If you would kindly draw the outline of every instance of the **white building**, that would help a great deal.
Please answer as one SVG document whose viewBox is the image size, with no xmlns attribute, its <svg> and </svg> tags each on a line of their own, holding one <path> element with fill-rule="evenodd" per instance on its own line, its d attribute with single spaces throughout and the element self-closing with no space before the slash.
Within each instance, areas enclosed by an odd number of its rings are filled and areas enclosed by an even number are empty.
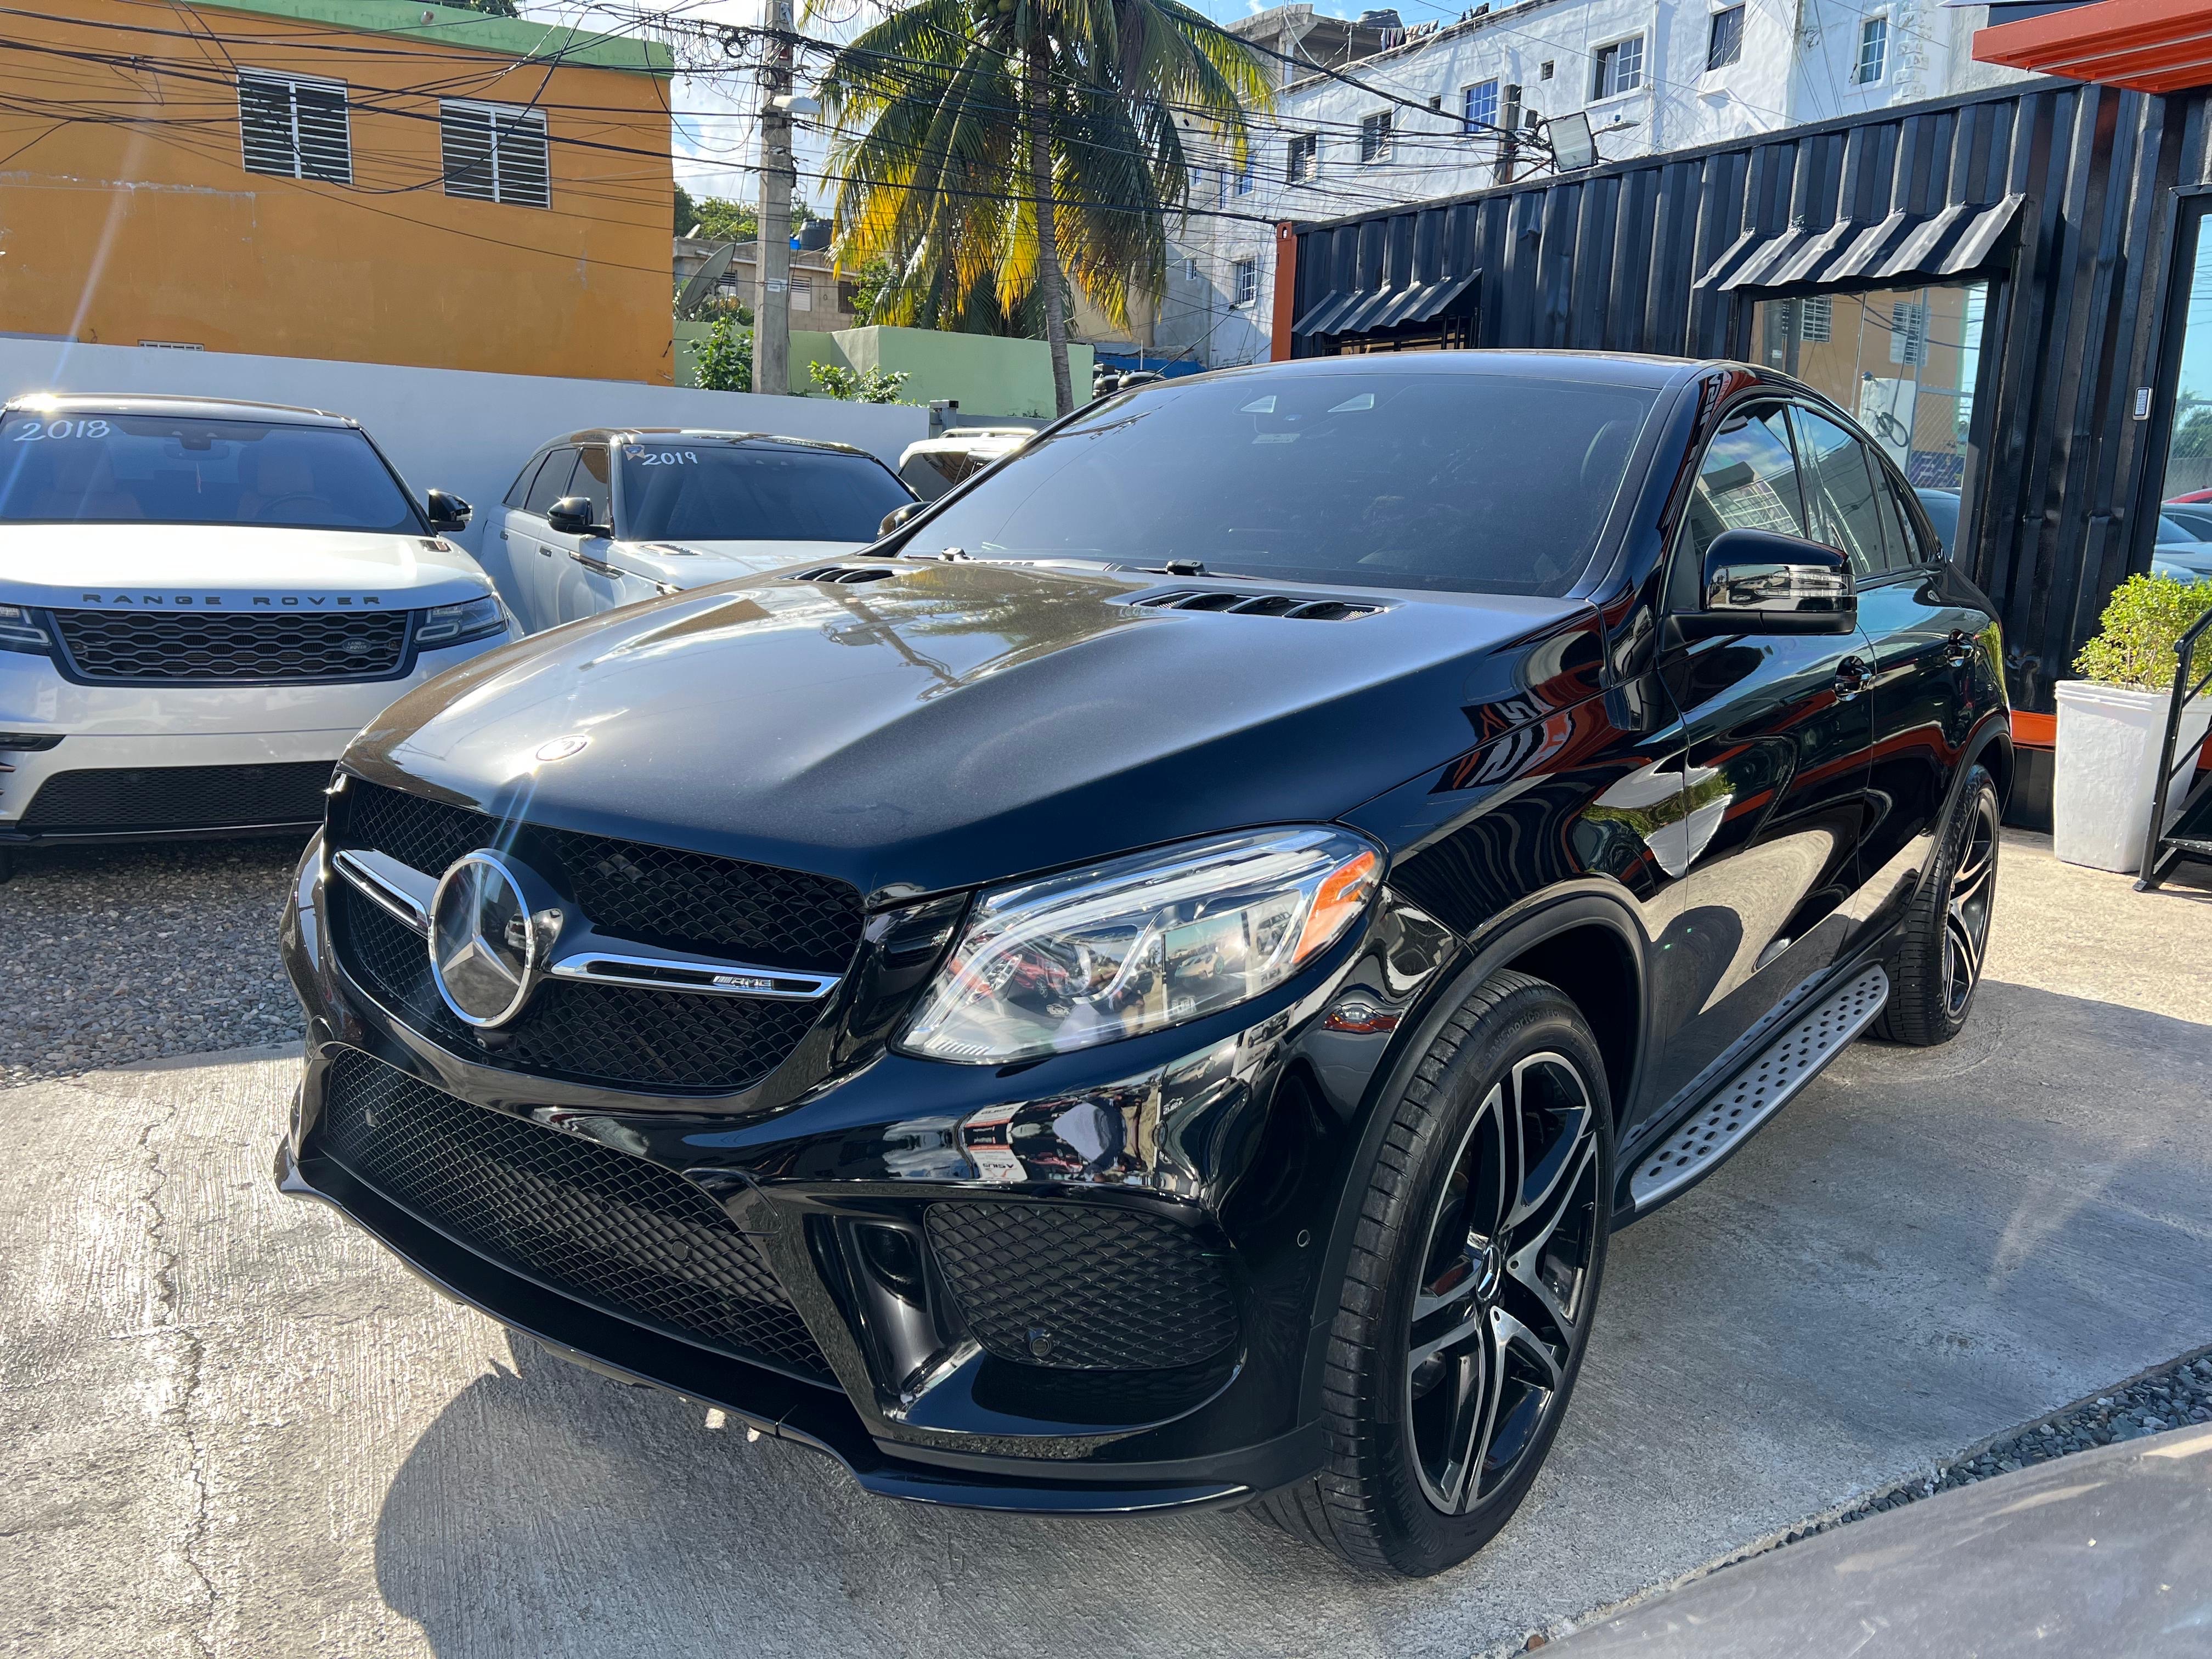
<svg viewBox="0 0 2212 1659">
<path fill-rule="evenodd" d="M 1255 118 L 1243 167 L 1191 136 L 1195 167 L 1188 216 L 1171 229 L 1171 258 L 1155 341 L 1161 352 L 1221 367 L 1261 360 L 1269 354 L 1275 222 L 1324 220 L 1395 204 L 1453 197 L 1571 164 L 1583 117 L 1599 163 L 1686 149 L 1972 90 L 2023 76 L 1972 62 L 1969 40 L 1988 9 L 1912 0 L 1527 0 L 1510 6 L 1479 5 L 1453 22 L 1401 27 L 1397 13 L 1369 11 L 1354 24 L 1314 16 L 1310 5 L 1277 7 L 1229 25 L 1287 76 L 1272 114 Z M 1379 44 L 1368 56 L 1347 56 L 1370 40 Z"/>
</svg>

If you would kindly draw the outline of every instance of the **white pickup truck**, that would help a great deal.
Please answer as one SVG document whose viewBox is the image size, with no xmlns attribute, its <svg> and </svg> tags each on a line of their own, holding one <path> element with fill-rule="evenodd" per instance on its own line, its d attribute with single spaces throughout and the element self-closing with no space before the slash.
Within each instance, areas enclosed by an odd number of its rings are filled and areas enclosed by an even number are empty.
<svg viewBox="0 0 2212 1659">
<path fill-rule="evenodd" d="M 445 533 L 466 525 L 468 504 L 435 489 L 420 504 L 358 423 L 334 415 L 295 408 L 167 397 L 68 395 L 21 398 L 0 409 L 0 879 L 25 845 L 292 830 L 319 823 L 333 763 L 355 733 L 411 686 L 518 635 L 483 569 Z"/>
</svg>

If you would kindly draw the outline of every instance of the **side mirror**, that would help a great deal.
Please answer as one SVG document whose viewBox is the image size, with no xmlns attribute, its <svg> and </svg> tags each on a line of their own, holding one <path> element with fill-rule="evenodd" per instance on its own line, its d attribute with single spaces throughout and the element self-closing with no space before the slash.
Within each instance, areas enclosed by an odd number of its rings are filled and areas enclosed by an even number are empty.
<svg viewBox="0 0 2212 1659">
<path fill-rule="evenodd" d="M 434 489 L 428 491 L 426 496 L 427 518 L 431 528 L 437 531 L 459 531 L 468 526 L 472 515 L 472 507 L 468 501 L 447 491 Z"/>
<path fill-rule="evenodd" d="M 1856 588 L 1848 558 L 1842 551 L 1796 537 L 1764 530 L 1741 529 L 1722 532 L 1708 547 L 1702 568 L 1703 611 L 1672 618 L 1682 638 L 1759 634 L 1838 635 L 1851 633 L 1856 626 Z"/>
<path fill-rule="evenodd" d="M 888 535 L 918 514 L 927 503 L 915 501 L 895 508 L 883 517 L 878 527 L 878 538 Z"/>
<path fill-rule="evenodd" d="M 556 501 L 547 512 L 548 526 L 556 532 L 586 537 L 611 537 L 611 527 L 593 522 L 593 501 L 586 496 L 568 496 Z"/>
</svg>

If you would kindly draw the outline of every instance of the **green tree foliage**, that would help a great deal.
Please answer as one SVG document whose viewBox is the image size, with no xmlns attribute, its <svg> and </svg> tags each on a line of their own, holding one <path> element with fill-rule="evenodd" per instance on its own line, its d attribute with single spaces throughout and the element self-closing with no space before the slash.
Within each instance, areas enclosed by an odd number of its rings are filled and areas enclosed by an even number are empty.
<svg viewBox="0 0 2212 1659">
<path fill-rule="evenodd" d="M 757 216 L 755 205 L 718 197 L 693 197 L 679 185 L 676 189 L 676 224 L 678 235 L 690 235 L 696 226 L 703 239 L 743 242 L 755 240 L 757 235 Z M 794 204 L 791 221 L 793 232 L 815 221 L 817 216 L 804 204 Z"/>
<path fill-rule="evenodd" d="M 2083 647 L 2074 665 L 2076 672 L 2096 683 L 2154 691 L 2171 690 L 2178 665 L 2177 646 L 2181 635 L 2212 608 L 2212 584 L 2186 584 L 2168 577 L 2143 574 L 2131 577 L 2117 588 L 2101 618 L 2100 632 Z M 2196 678 L 2212 666 L 2205 642 L 2200 641 L 2193 665 Z"/>
<path fill-rule="evenodd" d="M 514 0 L 439 0 L 439 3 L 453 6 L 495 16 L 507 18 L 519 18 L 520 15 Z"/>
<path fill-rule="evenodd" d="M 696 368 L 698 385 L 704 389 L 750 392 L 753 385 L 753 340 L 750 316 L 732 313 L 715 319 L 704 342 L 696 342 L 690 347 Z"/>
<path fill-rule="evenodd" d="M 1186 116 L 1217 153 L 1242 166 L 1248 146 L 1247 112 L 1272 106 L 1268 77 L 1251 49 L 1176 0 L 915 0 L 863 32 L 833 58 L 819 85 L 835 136 L 831 169 L 838 182 L 834 213 L 840 267 L 882 261 L 891 275 L 870 312 L 873 321 L 969 327 L 989 311 L 1011 322 L 1036 301 L 1051 351 L 1059 411 L 1074 406 L 1068 363 L 1066 275 L 1113 323 L 1127 325 L 1132 294 L 1158 294 L 1165 285 L 1165 215 L 1187 204 L 1192 158 L 1184 150 Z"/>
<path fill-rule="evenodd" d="M 861 370 L 825 364 L 817 361 L 810 364 L 810 375 L 816 386 L 830 397 L 842 400 L 870 404 L 896 404 L 902 401 L 900 394 L 910 374 L 905 371 L 890 372 L 878 368 Z"/>
</svg>

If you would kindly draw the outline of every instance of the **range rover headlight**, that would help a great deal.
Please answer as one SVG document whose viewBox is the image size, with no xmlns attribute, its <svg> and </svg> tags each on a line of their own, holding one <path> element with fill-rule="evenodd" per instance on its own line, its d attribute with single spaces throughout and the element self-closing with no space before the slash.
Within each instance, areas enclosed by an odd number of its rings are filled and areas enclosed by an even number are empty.
<svg viewBox="0 0 2212 1659">
<path fill-rule="evenodd" d="M 972 908 L 963 933 L 896 1046 L 916 1056 L 969 1064 L 1000 1064 L 1113 1042 L 1195 1019 L 1250 1000 L 1281 983 L 1342 938 L 1364 914 L 1380 883 L 1382 859 L 1376 846 L 1348 830 L 1313 826 L 1246 833 L 1139 854 L 1064 874 L 984 892 Z"/>
<path fill-rule="evenodd" d="M 51 640 L 35 611 L 19 605 L 0 604 L 0 650 L 51 655 L 52 647 Z"/>
<path fill-rule="evenodd" d="M 464 602 L 433 607 L 422 613 L 416 636 L 417 647 L 441 648 L 494 635 L 505 634 L 507 626 L 506 615 L 497 597 L 489 594 Z"/>
</svg>

